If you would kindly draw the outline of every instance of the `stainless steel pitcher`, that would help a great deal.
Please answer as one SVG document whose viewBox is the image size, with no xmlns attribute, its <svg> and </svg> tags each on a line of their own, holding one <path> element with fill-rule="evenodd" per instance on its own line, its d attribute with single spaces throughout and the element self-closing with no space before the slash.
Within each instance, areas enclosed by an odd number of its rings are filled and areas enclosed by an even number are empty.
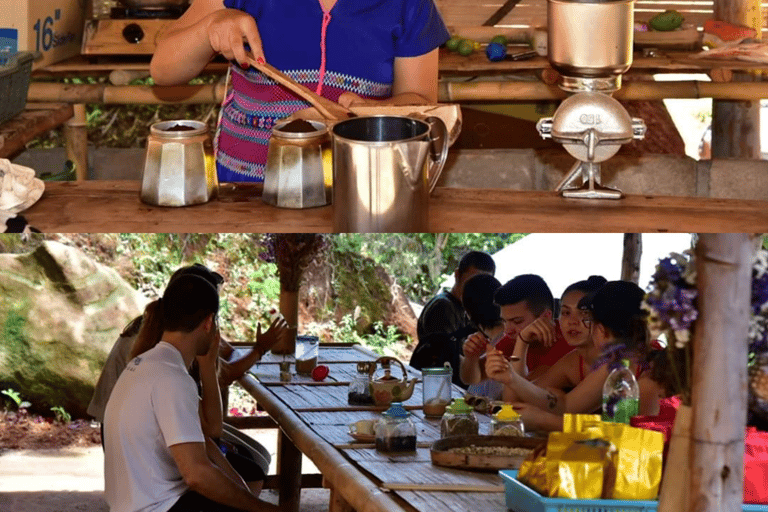
<svg viewBox="0 0 768 512">
<path fill-rule="evenodd" d="M 444 121 L 434 116 L 422 120 L 410 117 L 388 116 L 355 117 L 333 126 L 333 152 L 334 230 L 338 232 L 423 232 L 429 229 L 428 218 L 429 196 L 436 184 L 444 166 L 448 150 L 448 134 Z"/>
<path fill-rule="evenodd" d="M 331 184 L 332 178 L 330 138 L 327 127 L 323 123 L 316 121 L 306 121 L 313 126 L 314 131 L 289 131 L 284 128 L 292 123 L 280 123 L 273 128 L 269 144 L 262 199 L 265 203 L 275 206 L 289 208 L 308 208 L 329 205 L 332 201 L 332 193 Z"/>
<path fill-rule="evenodd" d="M 217 196 L 218 190 L 218 182 L 212 146 L 212 141 L 206 124 L 199 121 L 189 120 L 155 122 L 150 128 L 150 134 L 148 138 L 141 192 L 141 200 L 146 203 L 161 206 L 184 206 L 204 203 Z"/>
</svg>

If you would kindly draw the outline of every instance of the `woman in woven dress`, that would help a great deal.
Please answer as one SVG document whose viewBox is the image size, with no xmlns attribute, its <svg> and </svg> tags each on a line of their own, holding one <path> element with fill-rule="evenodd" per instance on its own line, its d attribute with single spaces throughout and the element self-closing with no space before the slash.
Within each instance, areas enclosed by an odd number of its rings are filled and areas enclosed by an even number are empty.
<svg viewBox="0 0 768 512">
<path fill-rule="evenodd" d="M 386 104 L 399 105 L 436 103 L 438 87 L 438 47 L 450 38 L 433 0 L 194 0 L 184 15 L 172 24 L 160 38 L 151 65 L 151 74 L 156 83 L 163 85 L 183 84 L 196 77 L 217 53 L 231 61 L 232 90 L 225 100 L 216 142 L 217 164 L 220 181 L 263 181 L 270 132 L 277 121 L 308 107 L 308 103 L 247 64 L 247 50 L 257 59 L 262 59 L 320 95 L 346 106 L 365 104 Z"/>
</svg>

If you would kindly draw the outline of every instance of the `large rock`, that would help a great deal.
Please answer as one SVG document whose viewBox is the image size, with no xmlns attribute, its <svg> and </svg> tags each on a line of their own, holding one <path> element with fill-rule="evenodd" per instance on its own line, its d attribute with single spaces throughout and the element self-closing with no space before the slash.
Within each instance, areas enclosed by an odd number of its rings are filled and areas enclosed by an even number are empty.
<svg viewBox="0 0 768 512">
<path fill-rule="evenodd" d="M 128 285 L 113 269 L 94 262 L 79 250 L 56 242 L 47 241 L 31 253 L 19 255 L 0 254 L 0 389 L 13 388 L 33 404 L 32 411 L 50 414 L 50 407 L 61 406 L 74 417 L 85 417 L 94 386 L 108 353 L 122 328 L 144 308 L 147 299 Z"/>
</svg>

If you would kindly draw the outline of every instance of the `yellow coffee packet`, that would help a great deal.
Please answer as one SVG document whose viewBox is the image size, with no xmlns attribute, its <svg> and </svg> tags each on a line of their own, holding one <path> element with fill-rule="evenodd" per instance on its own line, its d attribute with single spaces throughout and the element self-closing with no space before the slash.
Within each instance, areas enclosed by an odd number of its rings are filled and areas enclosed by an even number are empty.
<svg viewBox="0 0 768 512">
<path fill-rule="evenodd" d="M 614 459 L 614 464 L 616 468 L 616 481 L 612 491 L 604 494 L 606 498 L 621 500 L 652 500 L 657 498 L 662 471 L 663 433 L 634 427 L 620 423 L 603 422 L 603 437 L 611 442 L 617 449 Z"/>
<path fill-rule="evenodd" d="M 518 471 L 518 480 L 524 483 L 541 494 L 547 497 L 549 488 L 546 463 L 546 443 L 541 443 L 543 444 L 531 452 L 522 463 Z"/>
<path fill-rule="evenodd" d="M 550 497 L 581 499 L 600 499 L 603 495 L 604 488 L 609 487 L 613 484 L 615 477 L 612 460 L 612 453 L 616 450 L 610 443 L 603 439 L 591 439 L 575 442 L 562 453 L 557 463 L 558 473 L 558 486 Z"/>
</svg>

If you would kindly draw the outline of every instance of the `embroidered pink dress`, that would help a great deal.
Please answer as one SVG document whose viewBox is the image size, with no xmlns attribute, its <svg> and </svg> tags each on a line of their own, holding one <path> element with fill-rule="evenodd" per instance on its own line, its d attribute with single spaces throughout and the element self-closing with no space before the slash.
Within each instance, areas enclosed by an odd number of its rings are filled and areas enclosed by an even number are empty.
<svg viewBox="0 0 768 512">
<path fill-rule="evenodd" d="M 450 36 L 432 0 L 339 0 L 329 12 L 325 12 L 319 0 L 224 0 L 225 7 L 243 10 L 253 16 L 258 25 L 267 62 L 284 72 L 292 78 L 335 102 L 343 92 L 352 92 L 364 98 L 381 99 L 391 97 L 394 57 L 411 57 L 425 54 L 444 43 Z M 309 106 L 306 102 L 254 69 L 244 70 L 234 64 L 231 68 L 232 89 L 224 103 L 216 144 L 217 166 L 220 181 L 262 181 L 271 131 L 277 121 Z"/>
</svg>

